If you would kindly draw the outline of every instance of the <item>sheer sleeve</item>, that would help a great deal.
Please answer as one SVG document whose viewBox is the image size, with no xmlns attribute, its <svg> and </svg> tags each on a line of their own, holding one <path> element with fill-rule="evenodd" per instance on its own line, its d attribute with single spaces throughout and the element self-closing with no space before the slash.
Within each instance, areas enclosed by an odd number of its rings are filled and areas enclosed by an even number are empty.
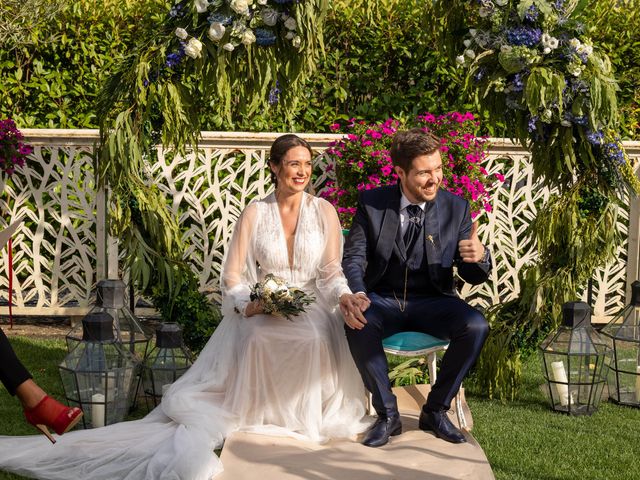
<svg viewBox="0 0 640 480">
<path fill-rule="evenodd" d="M 319 291 L 329 305 L 337 305 L 341 295 L 345 293 L 351 293 L 350 289 L 341 267 L 343 241 L 341 228 L 337 214 L 333 206 L 325 200 L 321 199 L 317 199 L 319 206 L 318 210 L 321 217 L 321 222 L 323 226 L 325 239 L 323 252 L 318 269 L 316 280 L 316 284 Z"/>
<path fill-rule="evenodd" d="M 253 235 L 257 217 L 258 206 L 255 202 L 246 207 L 238 219 L 233 232 L 231 240 L 227 247 L 223 263 L 221 277 L 222 309 L 223 315 L 229 315 L 235 312 L 243 314 L 250 299 L 250 288 L 257 280 L 253 250 Z"/>
</svg>

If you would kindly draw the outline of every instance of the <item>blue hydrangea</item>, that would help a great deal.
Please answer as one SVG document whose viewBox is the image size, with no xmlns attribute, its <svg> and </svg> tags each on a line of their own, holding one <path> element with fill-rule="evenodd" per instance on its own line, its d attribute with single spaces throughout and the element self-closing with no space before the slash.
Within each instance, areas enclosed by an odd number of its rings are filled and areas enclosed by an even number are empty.
<svg viewBox="0 0 640 480">
<path fill-rule="evenodd" d="M 599 130 L 594 132 L 589 130 L 588 129 L 586 136 L 589 143 L 593 145 L 597 146 L 601 145 L 604 139 L 604 134 L 603 132 Z"/>
<path fill-rule="evenodd" d="M 603 152 L 606 158 L 616 163 L 621 164 L 625 162 L 624 153 L 620 145 L 616 142 L 608 142 L 603 147 Z"/>
<path fill-rule="evenodd" d="M 539 9 L 534 5 L 531 5 L 527 10 L 524 17 L 525 20 L 533 23 L 537 20 L 540 13 Z"/>
<path fill-rule="evenodd" d="M 279 97 L 281 93 L 280 86 L 279 82 L 277 80 L 276 83 L 275 87 L 270 90 L 268 101 L 269 105 L 273 106 L 277 104 L 279 101 Z"/>
<path fill-rule="evenodd" d="M 233 21 L 233 17 L 231 16 L 224 15 L 220 13 L 213 13 L 208 16 L 207 21 L 211 24 L 216 23 L 220 23 L 225 26 L 227 26 L 231 25 Z"/>
<path fill-rule="evenodd" d="M 169 14 L 170 18 L 175 18 L 179 17 L 184 16 L 185 12 L 184 5 L 181 3 L 175 5 L 170 9 Z"/>
<path fill-rule="evenodd" d="M 486 73 L 486 69 L 484 67 L 480 67 L 476 72 L 473 77 L 476 82 L 477 82 L 481 81 L 484 77 Z"/>
<path fill-rule="evenodd" d="M 183 46 L 179 46 L 181 47 L 175 52 L 170 53 L 167 55 L 165 64 L 168 68 L 172 68 L 178 65 L 182 60 L 185 56 L 185 52 Z"/>
<path fill-rule="evenodd" d="M 516 74 L 515 74 L 510 84 L 511 88 L 511 91 L 515 92 L 519 92 L 523 91 L 524 88 L 523 77 L 522 73 L 518 73 Z"/>
<path fill-rule="evenodd" d="M 511 29 L 507 30 L 506 34 L 507 40 L 511 45 L 533 47 L 537 45 L 540 41 L 542 33 L 540 29 L 531 27 L 519 26 Z"/>
<path fill-rule="evenodd" d="M 554 8 L 558 11 L 563 11 L 564 7 L 565 0 L 554 0 L 553 5 Z"/>
<path fill-rule="evenodd" d="M 276 35 L 269 30 L 261 28 L 257 28 L 254 32 L 256 39 L 256 44 L 260 46 L 270 46 L 274 44 L 276 40 Z"/>
<path fill-rule="evenodd" d="M 537 116 L 531 116 L 528 122 L 528 129 L 529 133 L 536 131 L 536 126 L 538 118 Z"/>
</svg>

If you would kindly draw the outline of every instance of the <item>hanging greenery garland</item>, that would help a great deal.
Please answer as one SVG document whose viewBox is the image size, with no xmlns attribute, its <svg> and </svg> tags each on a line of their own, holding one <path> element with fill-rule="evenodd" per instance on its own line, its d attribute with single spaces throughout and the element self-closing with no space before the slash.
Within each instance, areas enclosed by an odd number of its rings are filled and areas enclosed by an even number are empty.
<svg viewBox="0 0 640 480">
<path fill-rule="evenodd" d="M 216 110 L 231 119 L 231 115 L 248 115 L 275 104 L 286 117 L 293 117 L 302 84 L 312 72 L 323 49 L 322 24 L 326 9 L 326 0 L 193 0 L 177 2 L 163 19 L 159 19 L 157 33 L 153 38 L 145 39 L 119 64 L 99 94 L 97 111 L 101 134 L 98 162 L 99 181 L 110 188 L 110 233 L 119 238 L 119 245 L 126 253 L 126 266 L 134 283 L 144 290 L 152 280 L 173 287 L 175 273 L 179 272 L 184 250 L 177 221 L 168 210 L 165 198 L 146 173 L 148 162 L 153 161 L 156 147 L 159 143 L 180 153 L 197 146 L 200 129 L 200 120 L 207 105 L 216 105 Z"/>
<path fill-rule="evenodd" d="M 447 23 L 446 31 L 453 33 L 445 43 L 450 47 L 463 36 L 463 46 L 457 43 L 458 53 L 454 61 L 468 69 L 466 86 L 478 105 L 492 120 L 513 126 L 512 135 L 531 152 L 534 173 L 556 192 L 540 210 L 529 231 L 537 242 L 538 262 L 521 270 L 520 278 L 521 291 L 518 299 L 495 307 L 489 313 L 492 329 L 478 365 L 480 382 L 491 396 L 512 399 L 519 383 L 521 351 L 533 348 L 544 333 L 558 325 L 562 303 L 576 298 L 596 269 L 611 260 L 622 239 L 615 228 L 618 209 L 624 196 L 639 193 L 640 185 L 618 135 L 617 87 L 608 58 L 589 39 L 581 14 L 588 5 L 586 0 L 454 0 L 438 3 Z"/>
</svg>

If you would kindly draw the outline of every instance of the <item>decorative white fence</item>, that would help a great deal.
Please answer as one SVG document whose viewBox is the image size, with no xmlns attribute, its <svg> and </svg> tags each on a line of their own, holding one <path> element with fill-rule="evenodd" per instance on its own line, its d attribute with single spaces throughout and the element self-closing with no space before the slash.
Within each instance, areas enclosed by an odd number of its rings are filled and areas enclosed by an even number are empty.
<svg viewBox="0 0 640 480">
<path fill-rule="evenodd" d="M 83 315 L 93 300 L 96 281 L 119 275 L 117 242 L 106 235 L 105 193 L 95 185 L 93 151 L 98 139 L 97 130 L 24 130 L 24 134 L 35 149 L 29 165 L 7 183 L 0 177 L 0 230 L 19 218 L 24 221 L 13 238 L 13 310 L 15 315 Z M 155 164 L 149 165 L 148 176 L 166 194 L 168 204 L 184 228 L 185 256 L 199 277 L 201 290 L 219 301 L 218 282 L 221 259 L 235 220 L 250 199 L 264 196 L 272 189 L 265 161 L 269 146 L 278 135 L 274 133 L 203 132 L 199 152 L 180 157 L 162 150 Z M 484 307 L 516 297 L 519 291 L 518 272 L 537 255 L 524 231 L 550 192 L 534 182 L 528 152 L 504 139 L 493 139 L 488 171 L 504 173 L 507 181 L 493 193 L 493 212 L 484 219 L 479 231 L 482 239 L 494 251 L 495 265 L 491 282 L 462 292 L 472 303 Z M 629 284 L 639 276 L 640 201 L 633 199 L 619 220 L 619 229 L 628 239 L 619 250 L 618 260 L 595 273 L 593 280 L 593 304 L 596 321 L 603 321 L 622 307 Z M 317 153 L 313 190 L 318 192 L 327 180 L 326 167 L 328 159 L 322 154 L 329 142 L 340 136 L 330 134 L 303 134 Z M 0 315 L 7 315 L 9 267 L 7 249 L 0 250 Z M 625 144 L 631 156 L 640 158 L 640 141 Z"/>
</svg>

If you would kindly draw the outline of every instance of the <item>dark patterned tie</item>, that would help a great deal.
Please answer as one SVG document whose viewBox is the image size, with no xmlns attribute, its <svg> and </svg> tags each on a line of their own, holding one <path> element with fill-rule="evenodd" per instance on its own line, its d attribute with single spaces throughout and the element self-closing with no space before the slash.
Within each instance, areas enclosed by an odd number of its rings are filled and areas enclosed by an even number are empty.
<svg viewBox="0 0 640 480">
<path fill-rule="evenodd" d="M 412 251 L 413 246 L 419 235 L 423 219 L 423 210 L 417 205 L 410 204 L 406 208 L 406 216 L 405 221 L 408 222 L 407 227 L 403 238 L 406 252 L 408 253 Z"/>
</svg>

